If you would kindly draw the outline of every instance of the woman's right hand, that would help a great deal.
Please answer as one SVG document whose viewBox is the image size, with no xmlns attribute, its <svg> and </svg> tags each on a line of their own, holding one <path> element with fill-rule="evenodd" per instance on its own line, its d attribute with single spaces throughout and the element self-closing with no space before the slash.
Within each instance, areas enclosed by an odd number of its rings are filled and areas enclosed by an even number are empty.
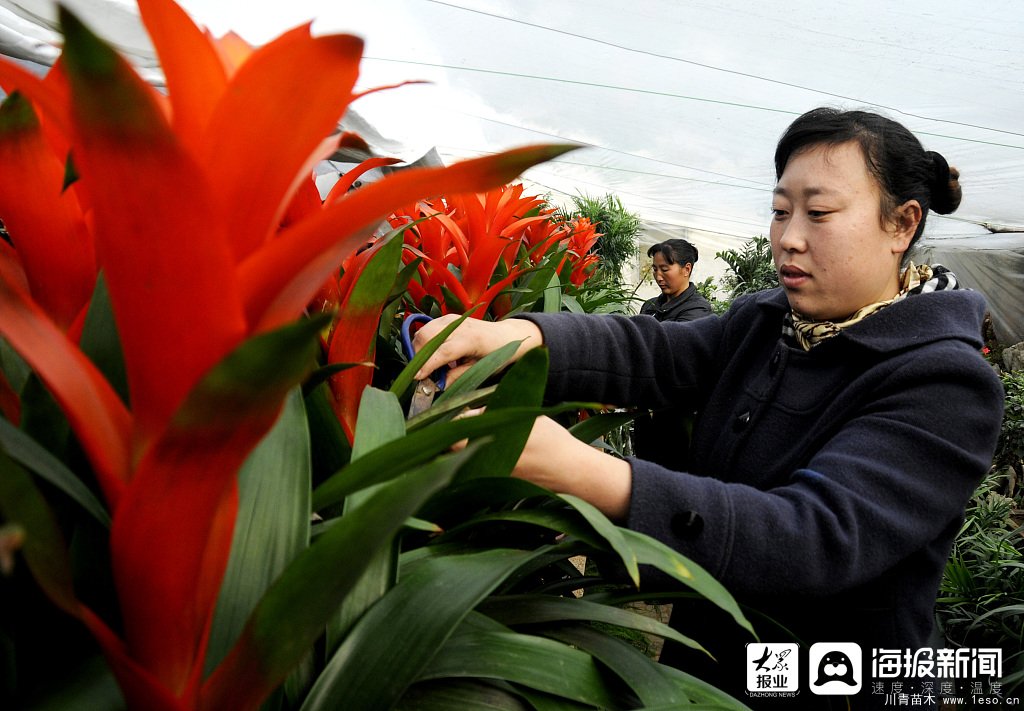
<svg viewBox="0 0 1024 711">
<path fill-rule="evenodd" d="M 416 375 L 416 379 L 422 379 L 444 365 L 449 365 L 448 383 L 455 381 L 479 359 L 513 341 L 522 341 L 512 360 L 518 360 L 526 351 L 543 344 L 543 336 L 538 326 L 524 319 L 515 319 L 493 322 L 469 318 L 464 321 L 430 357 Z M 418 351 L 430 340 L 459 317 L 453 313 L 428 322 L 415 333 L 413 341 L 414 348 Z"/>
</svg>

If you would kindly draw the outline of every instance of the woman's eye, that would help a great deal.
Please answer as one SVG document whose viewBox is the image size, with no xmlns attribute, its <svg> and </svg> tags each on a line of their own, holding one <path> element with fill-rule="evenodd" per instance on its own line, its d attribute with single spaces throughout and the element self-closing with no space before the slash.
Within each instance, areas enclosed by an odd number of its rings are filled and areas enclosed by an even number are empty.
<svg viewBox="0 0 1024 711">
<path fill-rule="evenodd" d="M 808 210 L 808 216 L 812 218 L 819 218 L 824 217 L 829 214 L 827 211 Z"/>
<path fill-rule="evenodd" d="M 788 214 L 786 210 L 779 208 L 772 208 L 771 211 L 775 219 L 782 219 Z"/>
</svg>

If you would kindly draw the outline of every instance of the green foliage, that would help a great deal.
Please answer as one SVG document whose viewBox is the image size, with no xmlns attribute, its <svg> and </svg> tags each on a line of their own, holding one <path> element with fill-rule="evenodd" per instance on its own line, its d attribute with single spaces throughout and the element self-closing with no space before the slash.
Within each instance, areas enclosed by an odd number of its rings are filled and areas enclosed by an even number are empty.
<svg viewBox="0 0 1024 711">
<path fill-rule="evenodd" d="M 1021 494 L 1015 491 L 1016 477 L 1011 467 L 1000 469 L 994 468 L 975 492 L 968 507 L 965 521 L 958 535 L 943 575 L 936 610 L 937 620 L 948 642 L 955 646 L 978 647 L 1002 647 L 1004 651 L 1004 674 L 1010 679 L 1015 668 L 1024 669 L 1024 541 L 1024 529 L 1021 525 Z"/>
<path fill-rule="evenodd" d="M 507 475 L 510 445 L 538 414 L 558 412 L 539 408 L 543 390 L 522 384 L 546 382 L 545 352 L 536 350 L 535 357 L 521 359 L 496 386 L 486 386 L 506 356 L 482 360 L 458 382 L 463 383 L 414 420 L 406 421 L 399 397 L 418 361 L 396 376 L 396 391 L 365 390 L 352 450 L 332 455 L 338 469 L 317 484 L 312 461 L 340 432 L 311 425 L 323 385 L 304 395 L 295 388 L 277 425 L 250 456 L 241 473 L 239 512 L 230 560 L 212 628 L 209 667 L 224 659 L 212 676 L 210 704 L 249 709 L 269 693 L 267 709 L 360 708 L 534 708 L 621 709 L 699 705 L 741 710 L 744 705 L 699 681 L 658 664 L 622 639 L 658 637 L 700 648 L 700 643 L 629 607 L 636 598 L 640 571 L 650 565 L 678 581 L 679 589 L 653 588 L 644 578 L 644 598 L 655 601 L 695 593 L 715 602 L 747 630 L 750 626 L 727 591 L 692 561 L 645 536 L 617 527 L 584 501 L 557 495 Z M 28 470 L 16 478 L 43 519 L 59 503 L 63 530 L 75 533 L 84 523 L 98 529 L 96 504 L 68 483 L 73 475 L 43 457 L 9 426 L 2 439 Z M 39 703 L 62 708 L 125 708 L 107 665 L 98 663 L 91 644 L 77 650 L 64 645 L 70 684 L 96 690 L 69 702 L 61 675 L 54 677 Z M 589 419 L 574 432 L 586 441 L 605 436 L 626 417 L 620 412 Z M 73 567 L 96 573 L 107 563 L 83 546 L 69 549 Z M 462 403 L 493 405 L 483 416 L 455 419 Z M 59 560 L 57 544 L 37 561 L 54 567 Z M 459 454 L 447 453 L 452 443 L 467 436 L 473 442 Z M 248 680 L 244 687 L 217 683 L 217 678 Z M 34 494 L 32 480 L 44 480 L 51 487 Z M 501 459 L 501 471 L 488 471 L 487 463 Z M 0 459 L 0 465 L 18 467 L 13 459 Z M 571 563 L 585 557 L 583 571 Z M 23 596 L 9 598 L 17 608 Z"/>
<path fill-rule="evenodd" d="M 727 263 L 730 272 L 723 277 L 722 284 L 728 295 L 729 302 L 741 295 L 772 288 L 778 286 L 778 280 L 771 252 L 770 240 L 762 235 L 753 238 L 739 250 L 725 250 L 715 255 Z"/>
<path fill-rule="evenodd" d="M 1001 379 L 1005 390 L 1005 411 L 995 457 L 995 464 L 1002 466 L 1011 466 L 1016 470 L 1018 477 L 1024 476 L 1024 371 L 1011 371 L 1003 374 Z"/>
<path fill-rule="evenodd" d="M 566 218 L 585 217 L 597 226 L 597 231 L 602 234 L 598 239 L 594 250 L 601 258 L 598 270 L 598 280 L 618 284 L 621 280 L 622 269 L 631 258 L 635 257 L 637 249 L 637 239 L 641 228 L 639 216 L 628 211 L 617 196 L 607 193 L 604 197 L 593 197 L 586 195 L 577 195 L 572 198 L 575 210 L 565 212 Z"/>
<path fill-rule="evenodd" d="M 728 300 L 723 301 L 718 298 L 718 292 L 714 281 L 714 277 L 710 276 L 700 282 L 692 282 L 695 288 L 710 304 L 714 313 L 719 314 L 724 313 L 728 308 L 730 301 Z"/>
</svg>

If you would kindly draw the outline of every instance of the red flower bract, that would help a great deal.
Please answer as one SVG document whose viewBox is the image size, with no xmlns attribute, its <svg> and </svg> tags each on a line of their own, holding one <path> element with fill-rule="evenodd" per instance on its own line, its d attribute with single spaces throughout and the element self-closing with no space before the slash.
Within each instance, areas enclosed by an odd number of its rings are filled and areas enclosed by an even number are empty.
<svg viewBox="0 0 1024 711">
<path fill-rule="evenodd" d="M 304 376 L 302 348 L 289 348 L 297 363 L 274 382 L 226 389 L 219 368 L 251 345 L 254 337 L 294 322 L 327 276 L 397 206 L 444 191 L 469 192 L 504 184 L 528 166 L 567 150 L 560 147 L 527 148 L 447 168 L 405 171 L 313 211 L 288 210 L 296 195 L 309 197 L 310 168 L 338 142 L 326 142 L 351 99 L 362 48 L 360 39 L 342 35 L 314 37 L 302 26 L 246 56 L 236 37 L 219 46 L 169 0 L 140 0 L 140 9 L 166 71 L 169 98 L 143 82 L 127 63 L 65 10 L 60 11 L 66 46 L 60 63 L 43 82 L 12 64 L 0 63 L 0 85 L 13 94 L 0 118 L 0 159 L 19 168 L 1 188 L 0 214 L 15 246 L 0 253 L 0 332 L 52 391 L 87 454 L 112 513 L 111 556 L 121 615 L 121 636 L 87 608 L 62 596 L 62 607 L 81 618 L 96 635 L 131 707 L 152 709 L 193 708 L 204 705 L 203 660 L 215 602 L 228 556 L 237 505 L 237 468 L 275 420 L 286 392 Z M 77 346 L 75 324 L 88 303 L 98 272 L 104 274 L 122 347 L 130 395 L 127 406 Z M 61 191 L 69 151 L 77 183 Z M 16 409 L 6 388 L 4 411 Z"/>
</svg>

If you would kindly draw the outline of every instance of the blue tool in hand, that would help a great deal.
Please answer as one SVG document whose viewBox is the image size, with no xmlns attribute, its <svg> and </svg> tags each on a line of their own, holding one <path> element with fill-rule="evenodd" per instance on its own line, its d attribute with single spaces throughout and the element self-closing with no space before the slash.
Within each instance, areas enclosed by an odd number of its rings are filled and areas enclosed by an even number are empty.
<svg viewBox="0 0 1024 711">
<path fill-rule="evenodd" d="M 413 395 L 408 414 L 408 418 L 412 418 L 430 407 L 435 396 L 445 388 L 448 368 L 444 366 L 433 372 L 432 376 L 415 382 Z M 405 319 L 401 328 L 401 338 L 403 349 L 407 358 L 412 359 L 415 354 L 412 342 L 412 328 L 416 323 L 423 324 L 433 320 L 430 316 L 423 314 L 410 314 Z"/>
</svg>

